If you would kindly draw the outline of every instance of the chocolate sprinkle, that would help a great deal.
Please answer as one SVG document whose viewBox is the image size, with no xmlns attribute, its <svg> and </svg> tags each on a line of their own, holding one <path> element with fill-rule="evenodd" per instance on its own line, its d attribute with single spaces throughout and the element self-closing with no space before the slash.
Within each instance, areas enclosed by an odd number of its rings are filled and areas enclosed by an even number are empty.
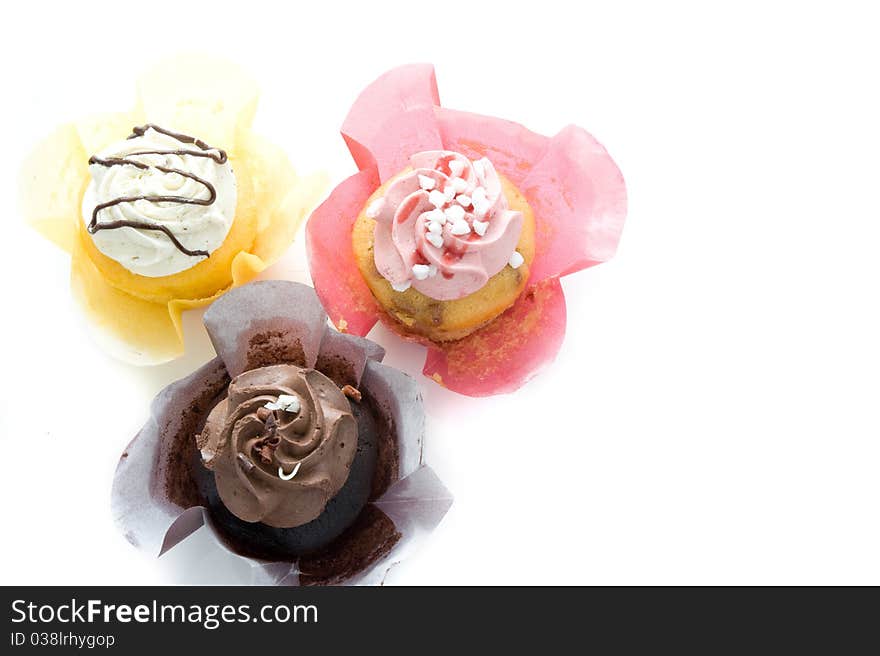
<svg viewBox="0 0 880 656">
<path fill-rule="evenodd" d="M 262 435 L 253 445 L 253 449 L 261 459 L 264 464 L 270 465 L 273 463 L 274 451 L 279 446 L 281 438 L 277 434 L 278 425 L 276 419 L 275 412 L 271 412 L 265 419 L 265 423 Z"/>
<path fill-rule="evenodd" d="M 239 462 L 246 472 L 252 471 L 256 465 L 246 454 L 242 453 L 238 453 L 237 458 Z"/>
<path fill-rule="evenodd" d="M 344 395 L 356 402 L 360 402 L 362 398 L 361 392 L 356 388 L 351 385 L 345 384 L 341 389 Z"/>
</svg>

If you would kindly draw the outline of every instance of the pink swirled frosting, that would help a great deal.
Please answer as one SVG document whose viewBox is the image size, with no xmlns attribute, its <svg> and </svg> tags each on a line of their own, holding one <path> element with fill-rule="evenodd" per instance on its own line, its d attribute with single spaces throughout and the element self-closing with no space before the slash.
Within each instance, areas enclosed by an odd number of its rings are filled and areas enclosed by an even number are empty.
<svg viewBox="0 0 880 656">
<path fill-rule="evenodd" d="M 508 265 L 518 267 L 523 260 L 515 251 L 521 233 L 523 217 L 521 212 L 510 210 L 497 173 L 488 158 L 472 161 L 461 154 L 449 151 L 424 151 L 410 157 L 412 169 L 393 181 L 383 196 L 373 201 L 367 209 L 367 216 L 377 221 L 374 237 L 374 259 L 378 271 L 399 292 L 411 286 L 428 297 L 443 301 L 462 298 L 482 288 L 489 279 Z"/>
</svg>

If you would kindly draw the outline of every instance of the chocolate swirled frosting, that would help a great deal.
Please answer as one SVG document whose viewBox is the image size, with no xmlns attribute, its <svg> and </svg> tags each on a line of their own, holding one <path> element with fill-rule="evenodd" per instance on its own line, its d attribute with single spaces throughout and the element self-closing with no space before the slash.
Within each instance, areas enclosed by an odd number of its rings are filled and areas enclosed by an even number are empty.
<svg viewBox="0 0 880 656">
<path fill-rule="evenodd" d="M 318 371 L 289 364 L 279 364 L 243 372 L 230 382 L 227 395 L 211 411 L 197 440 L 203 463 L 213 474 L 217 492 L 227 510 L 241 520 L 284 529 L 301 526 L 319 517 L 327 505 L 345 485 L 358 449 L 358 426 L 347 398 L 332 380 Z"/>
</svg>

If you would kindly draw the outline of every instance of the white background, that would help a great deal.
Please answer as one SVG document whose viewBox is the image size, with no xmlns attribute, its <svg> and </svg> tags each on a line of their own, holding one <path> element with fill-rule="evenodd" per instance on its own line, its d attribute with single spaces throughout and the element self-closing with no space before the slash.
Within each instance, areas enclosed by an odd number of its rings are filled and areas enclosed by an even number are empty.
<svg viewBox="0 0 880 656">
<path fill-rule="evenodd" d="M 300 169 L 327 169 L 336 183 L 355 170 L 337 130 L 359 89 L 390 67 L 415 60 L 435 62 L 444 105 L 509 118 L 549 135 L 571 122 L 584 126 L 606 145 L 627 178 L 630 209 L 618 255 L 612 262 L 563 279 L 569 313 L 567 337 L 555 364 L 515 395 L 479 400 L 458 397 L 422 378 L 429 423 L 427 458 L 457 498 L 451 511 L 426 547 L 391 573 L 394 584 L 880 584 L 878 397 L 880 323 L 877 316 L 880 143 L 876 21 L 869 11 L 838 2 L 821 11 L 801 3 L 730 3 L 727 9 L 664 3 L 590 5 L 550 2 L 334 3 L 327 0 L 296 9 L 251 0 L 245 3 L 110 3 L 20 4 L 1 21 L 4 216 L 0 326 L 0 583 L 122 584 L 242 580 L 242 566 L 195 536 L 160 562 L 138 553 L 116 532 L 109 515 L 109 489 L 118 455 L 146 418 L 150 397 L 212 355 L 197 314 L 187 319 L 187 358 L 166 366 L 142 370 L 111 361 L 94 347 L 68 292 L 68 257 L 24 226 L 14 206 L 18 162 L 37 138 L 71 117 L 130 106 L 135 74 L 156 59 L 195 42 L 238 61 L 256 76 L 264 89 L 256 126 L 282 144 Z M 377 329 L 372 336 L 389 348 L 388 362 L 419 375 L 422 351 Z M 302 237 L 269 276 L 307 280 Z"/>
</svg>

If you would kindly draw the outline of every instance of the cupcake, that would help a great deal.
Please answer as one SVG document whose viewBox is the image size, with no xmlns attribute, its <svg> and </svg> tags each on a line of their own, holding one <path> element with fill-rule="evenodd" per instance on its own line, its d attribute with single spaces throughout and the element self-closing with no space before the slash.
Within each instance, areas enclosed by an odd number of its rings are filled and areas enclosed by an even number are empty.
<svg viewBox="0 0 880 656">
<path fill-rule="evenodd" d="M 208 304 L 226 290 L 249 281 L 282 254 L 324 185 L 319 178 L 300 179 L 280 149 L 250 130 L 258 98 L 257 86 L 237 66 L 201 56 L 172 58 L 138 80 L 138 104 L 131 112 L 103 115 L 62 126 L 34 150 L 23 166 L 21 197 L 23 212 L 33 226 L 72 255 L 71 288 L 93 325 L 100 342 L 116 357 L 138 364 L 158 364 L 183 354 L 181 312 Z"/>
<path fill-rule="evenodd" d="M 164 389 L 153 403 L 152 419 L 124 451 L 114 479 L 112 502 L 115 519 L 130 542 L 160 555 L 205 524 L 221 546 L 253 563 L 255 582 L 277 584 L 381 583 L 389 567 L 417 540 L 438 524 L 451 503 L 451 497 L 430 469 L 421 462 L 424 416 L 420 396 L 413 379 L 380 363 L 385 352 L 373 342 L 332 330 L 313 290 L 296 282 L 258 281 L 229 292 L 205 313 L 205 325 L 219 356 L 188 377 Z"/>
<path fill-rule="evenodd" d="M 360 94 L 341 130 L 360 172 L 339 185 L 312 214 L 306 227 L 309 261 L 314 285 L 332 321 L 340 330 L 364 336 L 378 320 L 403 337 L 427 346 L 424 374 L 450 389 L 473 397 L 515 391 L 556 355 L 565 332 L 565 301 L 558 278 L 609 259 L 616 250 L 626 211 L 626 189 L 620 171 L 602 146 L 582 129 L 570 125 L 553 137 L 545 137 L 509 121 L 441 108 L 432 66 L 411 64 L 386 73 Z"/>
</svg>

